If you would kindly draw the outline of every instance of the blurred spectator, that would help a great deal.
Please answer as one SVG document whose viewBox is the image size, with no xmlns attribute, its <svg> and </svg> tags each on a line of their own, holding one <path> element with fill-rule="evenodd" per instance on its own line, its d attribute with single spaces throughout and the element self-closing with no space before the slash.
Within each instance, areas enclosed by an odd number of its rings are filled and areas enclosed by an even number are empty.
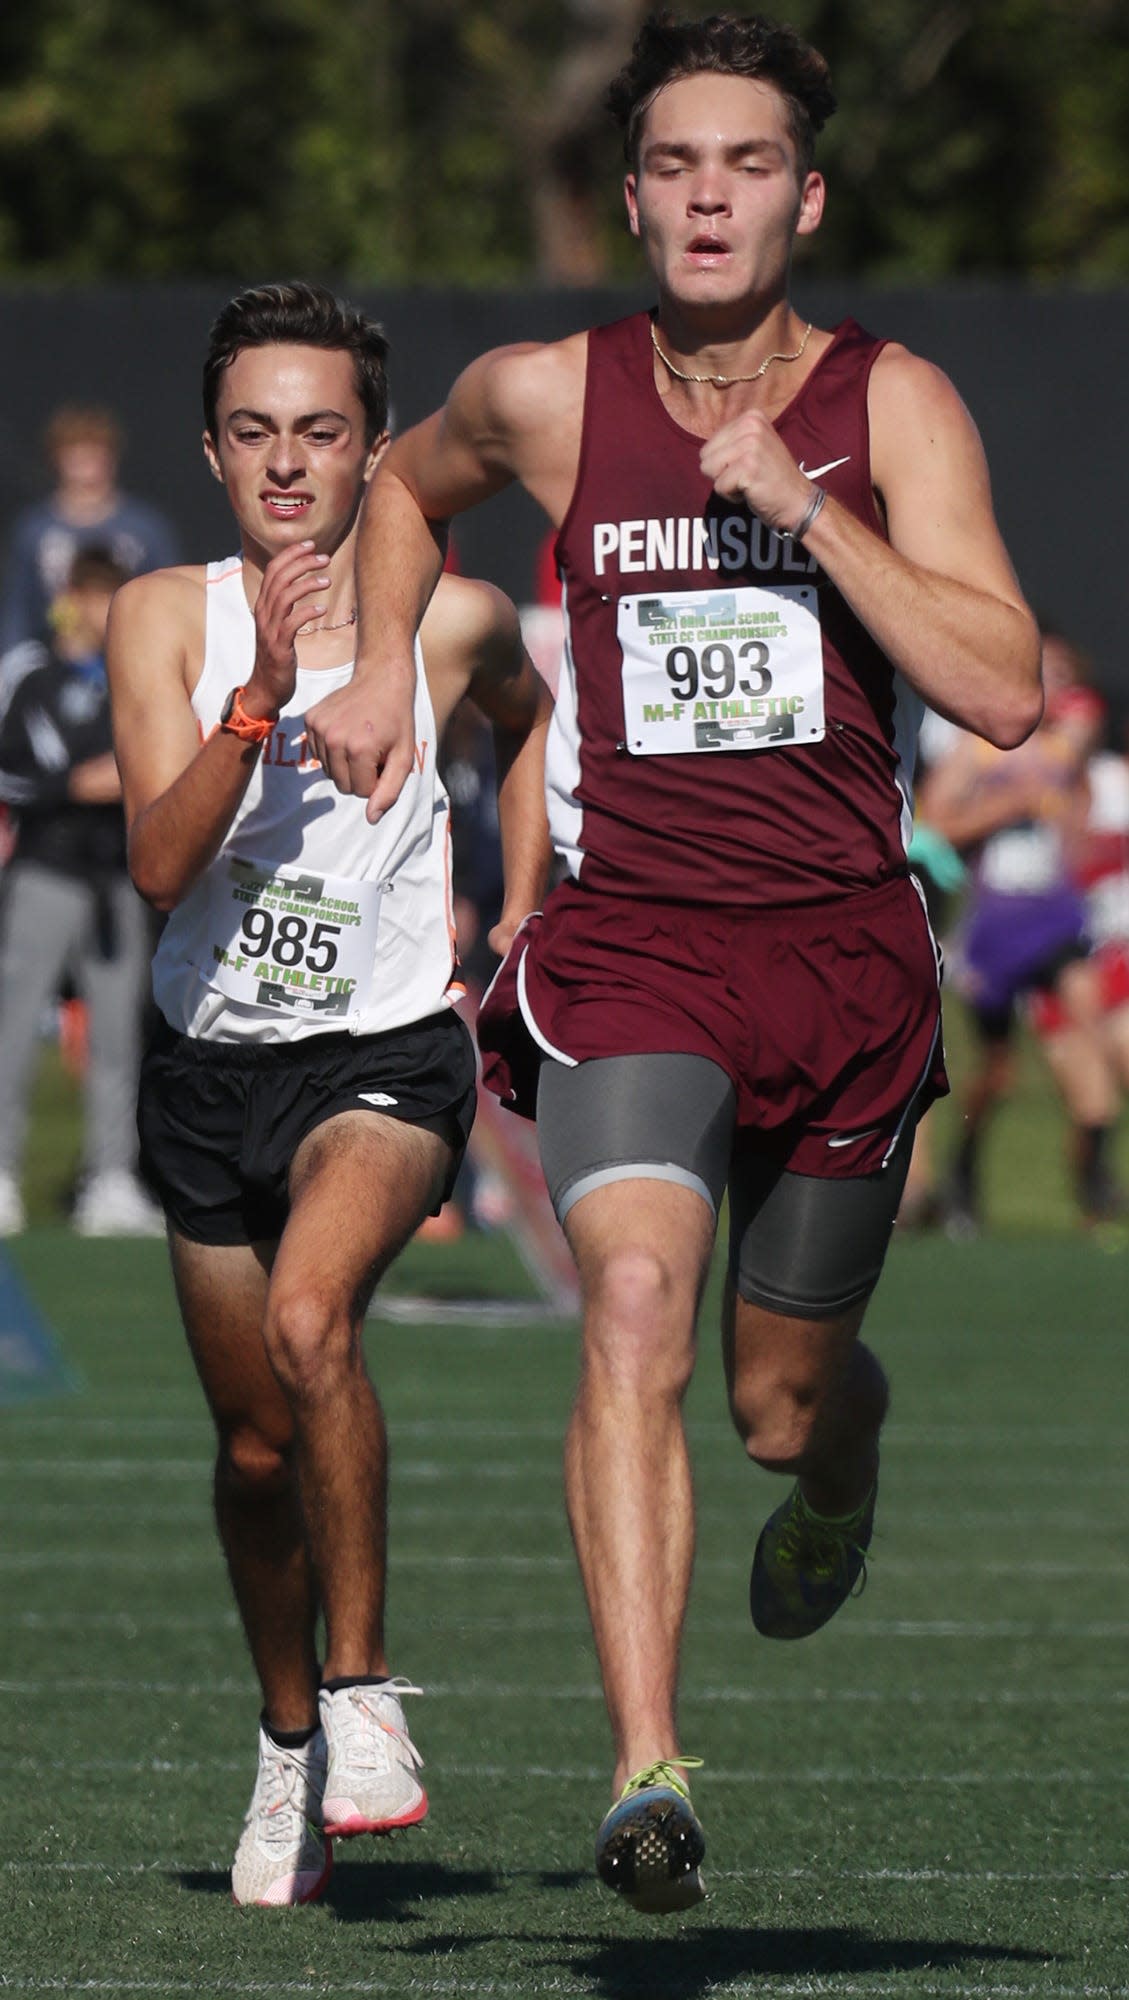
<svg viewBox="0 0 1129 2000">
<path fill-rule="evenodd" d="M 477 707 L 464 700 L 455 710 L 447 727 L 439 759 L 440 772 L 450 799 L 453 913 L 458 957 L 468 990 L 468 1019 L 472 1020 L 480 999 L 500 963 L 489 943 L 489 934 L 501 914 L 503 883 L 493 732 Z M 489 1230 L 506 1224 L 513 1212 L 513 1196 L 497 1173 L 481 1169 L 473 1135 L 449 1202 L 417 1230 L 418 1239 L 432 1243 L 458 1240 L 468 1224 Z M 554 692 L 558 681 L 563 630 L 559 582 L 555 581 L 554 534 L 549 534 L 537 559 L 538 590 L 547 589 L 551 602 L 521 607 L 521 624 L 526 647 L 543 678 Z M 458 568 L 458 562 L 449 543 L 448 567 Z"/>
<path fill-rule="evenodd" d="M 503 879 L 492 731 L 487 721 L 469 701 L 457 706 L 446 729 L 440 761 L 441 774 L 451 803 L 452 883 L 457 949 L 464 974 L 480 988 L 488 984 L 499 962 L 488 943 L 488 933 L 501 916 Z"/>
<path fill-rule="evenodd" d="M 76 556 L 66 589 L 53 609 L 57 635 L 53 648 L 29 643 L 0 663 L 0 795 L 15 815 L 15 850 L 3 877 L 0 899 L 0 1235 L 16 1234 L 26 1222 L 19 1180 L 40 1025 L 68 973 L 87 1005 L 89 1027 L 83 1176 L 73 1218 L 78 1233 L 94 1236 L 163 1234 L 162 1218 L 137 1179 L 135 1115 L 141 1016 L 148 992 L 151 937 L 148 914 L 128 878 L 120 784 L 113 754 L 103 647 L 111 598 L 126 572 L 107 552 L 90 549 Z"/>
<path fill-rule="evenodd" d="M 54 481 L 49 497 L 18 514 L 13 527 L 0 600 L 0 655 L 26 640 L 50 640 L 49 610 L 65 588 L 76 554 L 89 547 L 107 551 L 126 577 L 179 561 L 178 539 L 170 523 L 156 509 L 120 490 L 117 483 L 123 436 L 113 413 L 98 407 L 64 406 L 54 412 L 45 430 L 44 445 Z"/>
<path fill-rule="evenodd" d="M 955 848 L 917 815 L 908 852 L 909 867 L 921 891 L 934 937 L 940 940 L 949 930 L 952 914 L 966 880 L 966 868 Z M 917 1123 L 910 1165 L 896 1219 L 902 1228 L 933 1228 L 944 1220 L 944 1201 L 938 1184 L 934 1152 L 937 1106 L 932 1104 Z M 919 731 L 917 768 L 915 782 L 919 797 L 929 772 L 945 759 L 963 734 L 958 727 L 927 708 Z"/>
<path fill-rule="evenodd" d="M 1059 633 L 1044 632 L 1044 673 L 1047 697 L 1045 717 L 1034 735 L 1017 750 L 1004 752 L 964 734 L 927 776 L 918 797 L 919 823 L 969 861 L 972 879 L 959 935 L 955 983 L 968 1003 L 978 1043 L 976 1067 L 961 1093 L 963 1121 L 946 1195 L 946 1227 L 956 1237 L 972 1236 L 980 1227 L 979 1171 L 983 1142 L 993 1113 L 1012 1090 L 1014 1033 L 1019 1005 L 1033 995 L 1053 997 L 1062 1024 L 1064 1060 L 1051 1065 L 1072 1126 L 1076 1196 L 1085 1219 L 1102 1220 L 1120 1203 L 1107 1166 L 1115 1110 L 1102 1086 L 1097 1034 L 1100 1011 L 1098 976 L 1091 958 L 1085 903 L 1075 878 L 1088 801 L 1087 765 L 1104 723 L 1103 704 L 1086 682 L 1084 659 Z"/>
<path fill-rule="evenodd" d="M 488 985 L 499 962 L 487 940 L 502 910 L 503 879 L 492 729 L 472 702 L 458 704 L 447 726 L 440 757 L 440 772 L 450 799 L 453 911 L 458 957 L 467 985 L 471 1020 L 482 990 Z M 427 1218 L 416 1233 L 420 1240 L 431 1243 L 455 1241 L 462 1235 L 468 1221 L 490 1228 L 504 1218 L 504 1201 L 499 1208 L 500 1190 L 480 1174 L 471 1147 L 465 1155 L 450 1199 L 437 1215 Z"/>
<path fill-rule="evenodd" d="M 1090 1206 L 1099 1219 L 1120 1215 L 1126 1208 L 1108 1157 L 1108 1137 L 1120 1112 L 1123 1093 L 1129 1091 L 1129 756 L 1108 748 L 1096 752 L 1087 766 L 1088 806 L 1084 831 L 1076 858 L 1075 875 L 1085 897 L 1087 930 L 1092 946 L 1092 962 L 1098 988 L 1096 1032 L 1082 1045 L 1068 1014 L 1054 992 L 1033 994 L 1029 1015 L 1065 1097 L 1069 1098 L 1076 1069 L 1087 1078 L 1094 1124 L 1080 1126 L 1076 1136 L 1079 1169 L 1091 1179 Z"/>
</svg>

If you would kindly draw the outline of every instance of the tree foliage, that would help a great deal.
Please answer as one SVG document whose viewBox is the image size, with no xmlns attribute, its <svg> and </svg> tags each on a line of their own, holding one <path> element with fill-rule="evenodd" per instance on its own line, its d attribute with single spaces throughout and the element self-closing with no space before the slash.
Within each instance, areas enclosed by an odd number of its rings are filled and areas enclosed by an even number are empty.
<svg viewBox="0 0 1129 2000">
<path fill-rule="evenodd" d="M 363 283 L 589 281 L 630 275 L 637 262 L 623 225 L 617 138 L 601 108 L 602 86 L 625 54 L 646 0 L 334 0 L 191 0 L 38 0 L 35 8 L 6 9 L 0 41 L 0 271 L 76 279 L 333 272 Z M 1129 0 L 796 0 L 783 12 L 829 56 L 841 105 L 821 148 L 832 196 L 808 269 L 911 282 L 972 273 L 1111 282 L 1129 278 Z"/>
</svg>

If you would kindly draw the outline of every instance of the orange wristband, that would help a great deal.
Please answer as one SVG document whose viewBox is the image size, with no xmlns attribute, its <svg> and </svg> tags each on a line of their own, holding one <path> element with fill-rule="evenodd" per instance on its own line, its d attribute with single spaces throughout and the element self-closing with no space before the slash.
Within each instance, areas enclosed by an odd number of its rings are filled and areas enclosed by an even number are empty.
<svg viewBox="0 0 1129 2000">
<path fill-rule="evenodd" d="M 224 704 L 220 717 L 220 728 L 226 732 L 234 734 L 242 741 L 254 744 L 262 744 L 275 728 L 275 718 L 255 718 L 246 714 L 242 704 L 243 686 L 232 689 Z"/>
</svg>

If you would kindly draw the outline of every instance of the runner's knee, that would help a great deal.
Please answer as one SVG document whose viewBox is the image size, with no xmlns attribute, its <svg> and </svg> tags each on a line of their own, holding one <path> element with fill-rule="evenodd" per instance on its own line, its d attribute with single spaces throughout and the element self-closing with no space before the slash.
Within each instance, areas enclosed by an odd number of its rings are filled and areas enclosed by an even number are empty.
<svg viewBox="0 0 1129 2000">
<path fill-rule="evenodd" d="M 588 1275 L 586 1286 L 585 1366 L 621 1380 L 639 1393 L 682 1394 L 692 1372 L 694 1302 L 667 1259 L 648 1247 L 636 1246 L 616 1250 L 604 1259 L 595 1275 Z"/>
<path fill-rule="evenodd" d="M 731 1414 L 749 1456 L 767 1471 L 799 1472 L 813 1449 L 825 1449 L 829 1439 L 844 1433 L 858 1438 L 878 1433 L 885 1417 L 889 1393 L 886 1375 L 873 1353 L 859 1342 L 851 1348 L 845 1367 L 839 1359 L 785 1355 L 766 1358 L 736 1375 L 730 1387 Z"/>
<path fill-rule="evenodd" d="M 765 1469 L 786 1472 L 796 1470 L 810 1445 L 823 1402 L 826 1387 L 814 1370 L 799 1370 L 788 1364 L 765 1363 L 752 1370 L 744 1370 L 730 1386 L 730 1405 L 732 1417 L 749 1457 Z"/>
<path fill-rule="evenodd" d="M 218 1463 L 218 1479 L 228 1497 L 259 1497 L 280 1492 L 289 1484 L 292 1477 L 292 1466 L 288 1449 L 266 1438 L 252 1422 L 244 1421 L 225 1429 L 221 1436 Z"/>
<path fill-rule="evenodd" d="M 339 1386 L 341 1372 L 349 1366 L 358 1351 L 358 1339 L 350 1318 L 327 1293 L 298 1289 L 270 1298 L 264 1326 L 264 1337 L 270 1361 L 286 1395 L 292 1400 L 310 1403 Z"/>
</svg>

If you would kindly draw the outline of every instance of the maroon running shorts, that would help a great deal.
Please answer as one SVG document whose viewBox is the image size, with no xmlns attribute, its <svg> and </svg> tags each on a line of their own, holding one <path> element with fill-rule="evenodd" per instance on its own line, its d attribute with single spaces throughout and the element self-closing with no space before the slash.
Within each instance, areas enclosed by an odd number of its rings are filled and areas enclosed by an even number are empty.
<svg viewBox="0 0 1129 2000">
<path fill-rule="evenodd" d="M 702 1056 L 721 1066 L 736 1088 L 738 1129 L 753 1129 L 778 1149 L 782 1167 L 821 1178 L 851 1178 L 880 1171 L 912 1102 L 919 1113 L 948 1089 L 941 1042 L 938 956 L 919 893 L 908 876 L 831 903 L 771 910 L 704 909 L 601 895 L 569 880 L 551 894 L 543 915 L 525 920 L 484 1000 L 476 1022 L 486 1087 L 525 1117 L 535 1115 L 537 1073 L 545 1057 L 571 1063 L 626 1054 L 685 1052 Z"/>
</svg>

